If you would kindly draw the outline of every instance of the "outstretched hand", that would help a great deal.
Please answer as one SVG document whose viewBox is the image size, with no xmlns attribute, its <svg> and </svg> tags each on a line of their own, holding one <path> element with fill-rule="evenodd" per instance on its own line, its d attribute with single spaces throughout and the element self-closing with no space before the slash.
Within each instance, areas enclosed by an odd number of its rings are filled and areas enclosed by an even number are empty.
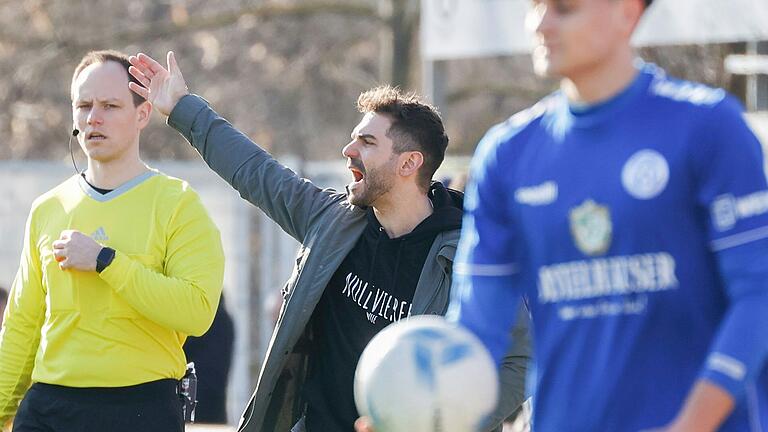
<svg viewBox="0 0 768 432">
<path fill-rule="evenodd" d="M 129 69 L 129 73 L 138 80 L 141 85 L 132 82 L 128 83 L 130 89 L 147 100 L 163 115 L 168 116 L 180 99 L 189 93 L 184 79 L 173 52 L 169 51 L 167 55 L 167 69 L 147 54 L 141 53 L 129 57 L 129 61 L 132 65 Z"/>
</svg>

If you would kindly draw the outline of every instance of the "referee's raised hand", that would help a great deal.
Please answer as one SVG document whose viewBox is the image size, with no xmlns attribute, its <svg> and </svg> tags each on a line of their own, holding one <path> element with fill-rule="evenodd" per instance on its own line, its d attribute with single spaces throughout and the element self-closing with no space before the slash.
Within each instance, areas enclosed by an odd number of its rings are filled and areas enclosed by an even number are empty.
<svg viewBox="0 0 768 432">
<path fill-rule="evenodd" d="M 129 88 L 136 93 L 143 97 L 152 104 L 154 108 L 167 117 L 180 99 L 189 93 L 188 89 L 173 52 L 169 51 L 167 55 L 167 68 L 142 52 L 128 58 L 132 66 L 128 69 L 130 73 L 141 85 L 134 82 L 129 82 Z"/>
</svg>

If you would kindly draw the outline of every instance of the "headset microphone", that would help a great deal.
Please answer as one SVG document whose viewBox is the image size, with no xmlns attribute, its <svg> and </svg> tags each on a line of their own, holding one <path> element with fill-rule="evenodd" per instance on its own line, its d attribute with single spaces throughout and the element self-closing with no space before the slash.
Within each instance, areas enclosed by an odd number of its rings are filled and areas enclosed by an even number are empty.
<svg viewBox="0 0 768 432">
<path fill-rule="evenodd" d="M 72 162 L 76 173 L 80 175 L 80 172 L 76 164 L 73 153 L 72 146 L 72 138 L 77 136 L 80 132 L 80 131 L 76 128 L 72 130 L 71 136 L 70 136 L 68 145 Z"/>
</svg>

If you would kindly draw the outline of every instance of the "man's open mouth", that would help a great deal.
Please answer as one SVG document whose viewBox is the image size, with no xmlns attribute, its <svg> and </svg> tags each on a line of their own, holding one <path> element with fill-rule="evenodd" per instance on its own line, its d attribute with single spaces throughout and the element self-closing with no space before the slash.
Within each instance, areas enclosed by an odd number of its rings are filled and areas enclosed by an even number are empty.
<svg viewBox="0 0 768 432">
<path fill-rule="evenodd" d="M 350 168 L 350 170 L 352 173 L 354 178 L 354 182 L 356 183 L 362 181 L 364 177 L 364 174 L 359 170 L 355 168 Z"/>
</svg>

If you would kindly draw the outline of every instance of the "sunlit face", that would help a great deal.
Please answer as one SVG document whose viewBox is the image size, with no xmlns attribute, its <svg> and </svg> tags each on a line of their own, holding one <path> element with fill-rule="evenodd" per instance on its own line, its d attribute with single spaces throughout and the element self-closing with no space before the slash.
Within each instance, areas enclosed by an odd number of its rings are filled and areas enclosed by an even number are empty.
<svg viewBox="0 0 768 432">
<path fill-rule="evenodd" d="M 398 154 L 393 151 L 393 141 L 386 135 L 392 123 L 388 117 L 375 113 L 367 113 L 353 131 L 351 135 L 352 141 L 343 148 L 342 153 L 347 160 L 347 166 L 353 176 L 353 181 L 347 185 L 349 203 L 359 206 L 371 206 L 379 199 L 390 191 L 394 187 L 398 158 Z"/>
<path fill-rule="evenodd" d="M 624 2 L 630 0 L 533 0 L 531 9 L 526 20 L 526 26 L 534 35 L 533 63 L 536 73 L 544 76 L 572 78 L 600 66 L 619 50 L 627 46 L 632 29 L 627 26 L 628 21 L 625 16 Z"/>
<path fill-rule="evenodd" d="M 96 63 L 84 68 L 72 83 L 73 119 L 75 126 L 80 132 L 77 137 L 81 147 L 89 159 L 104 163 L 118 160 L 135 151 L 138 145 L 139 133 L 147 124 L 151 107 L 146 101 L 138 106 L 134 106 L 131 92 L 128 86 L 129 79 L 126 70 L 119 63 L 108 61 L 104 63 Z"/>
</svg>

